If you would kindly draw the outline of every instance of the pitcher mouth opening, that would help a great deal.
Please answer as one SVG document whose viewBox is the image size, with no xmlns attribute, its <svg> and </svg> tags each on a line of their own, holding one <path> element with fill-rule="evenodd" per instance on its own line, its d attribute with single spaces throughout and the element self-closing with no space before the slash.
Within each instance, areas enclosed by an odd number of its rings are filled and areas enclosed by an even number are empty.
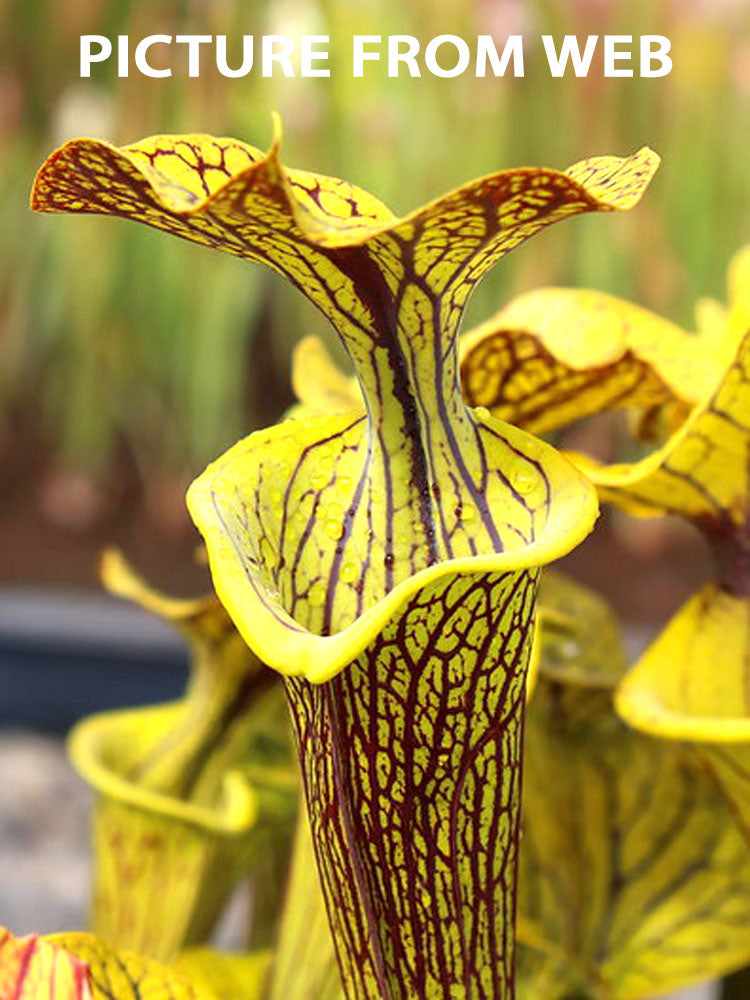
<svg viewBox="0 0 750 1000">
<path fill-rule="evenodd" d="M 656 737 L 699 744 L 750 745 L 750 712 L 747 708 L 745 673 L 745 640 L 750 609 L 747 598 L 730 594 L 714 581 L 706 584 L 683 605 L 622 682 L 615 696 L 616 711 L 629 726 Z"/>
<path fill-rule="evenodd" d="M 671 707 L 655 692 L 630 690 L 626 688 L 615 696 L 615 703 L 618 714 L 631 727 L 654 737 L 703 744 L 713 743 L 726 745 L 746 743 L 750 746 L 750 717 L 705 715 L 685 713 Z"/>
<path fill-rule="evenodd" d="M 259 808 L 256 794 L 240 771 L 230 771 L 224 777 L 213 807 L 188 801 L 143 787 L 125 777 L 117 762 L 117 753 L 124 740 L 131 741 L 146 721 L 167 728 L 180 708 L 179 702 L 151 707 L 97 714 L 81 721 L 73 729 L 68 739 L 68 751 L 75 769 L 102 798 L 117 801 L 126 806 L 154 814 L 216 836 L 230 838 L 247 834 L 257 820 Z"/>
<path fill-rule="evenodd" d="M 655 691 L 629 690 L 627 684 L 615 697 L 615 705 L 618 715 L 631 727 L 649 735 L 671 740 L 680 740 L 691 743 L 720 743 L 724 744 L 747 743 L 750 747 L 750 717 L 690 714 L 669 706 L 662 696 Z"/>
<path fill-rule="evenodd" d="M 317 634 L 295 620 L 284 606 L 278 594 L 261 574 L 251 574 L 224 515 L 229 508 L 219 500 L 228 483 L 241 489 L 242 484 L 235 477 L 250 446 L 247 439 L 238 443 L 194 481 L 187 493 L 188 508 L 205 541 L 216 592 L 248 645 L 267 665 L 288 676 L 303 676 L 317 684 L 331 679 L 356 658 L 409 597 L 445 576 L 530 571 L 564 556 L 590 533 L 599 512 L 595 489 L 568 459 L 544 442 L 489 416 L 481 418 L 486 424 L 512 432 L 513 436 L 525 441 L 542 464 L 552 486 L 546 518 L 531 542 L 508 550 L 446 559 L 416 571 L 375 601 L 346 626 L 327 635 Z"/>
</svg>

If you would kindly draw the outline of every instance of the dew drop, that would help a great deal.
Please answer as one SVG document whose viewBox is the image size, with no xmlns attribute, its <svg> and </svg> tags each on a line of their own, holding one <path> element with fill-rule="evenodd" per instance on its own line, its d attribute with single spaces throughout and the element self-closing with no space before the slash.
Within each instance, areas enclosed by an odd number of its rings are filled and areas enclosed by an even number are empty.
<svg viewBox="0 0 750 1000">
<path fill-rule="evenodd" d="M 518 493 L 523 495 L 532 492 L 537 482 L 537 477 L 533 471 L 521 467 L 514 470 L 511 475 L 511 483 Z"/>
<path fill-rule="evenodd" d="M 324 532 L 332 539 L 337 540 L 342 537 L 344 530 L 343 524 L 340 519 L 330 518 L 324 522 Z"/>
<path fill-rule="evenodd" d="M 353 561 L 347 561 L 342 566 L 340 572 L 340 577 L 342 581 L 348 583 L 352 582 L 356 579 L 358 572 L 357 564 Z"/>
<path fill-rule="evenodd" d="M 322 582 L 317 582 L 312 585 L 308 593 L 308 602 L 311 606 L 318 607 L 322 606 L 324 604 L 326 596 L 326 588 Z"/>
</svg>

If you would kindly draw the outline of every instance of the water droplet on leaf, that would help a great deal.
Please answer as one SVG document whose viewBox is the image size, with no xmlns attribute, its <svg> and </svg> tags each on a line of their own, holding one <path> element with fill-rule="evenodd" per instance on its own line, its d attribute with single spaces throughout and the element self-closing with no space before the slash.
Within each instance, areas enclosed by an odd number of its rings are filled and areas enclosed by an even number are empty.
<svg viewBox="0 0 750 1000">
<path fill-rule="evenodd" d="M 538 476 L 530 469 L 520 467 L 514 470 L 511 475 L 511 482 L 516 491 L 522 495 L 530 493 L 536 485 Z"/>
<path fill-rule="evenodd" d="M 344 526 L 341 520 L 330 518 L 325 521 L 324 528 L 326 534 L 332 539 L 336 540 L 342 537 L 344 530 Z"/>
<path fill-rule="evenodd" d="M 358 572 L 357 564 L 353 561 L 347 561 L 341 566 L 340 577 L 343 582 L 352 582 L 356 579 Z"/>
</svg>

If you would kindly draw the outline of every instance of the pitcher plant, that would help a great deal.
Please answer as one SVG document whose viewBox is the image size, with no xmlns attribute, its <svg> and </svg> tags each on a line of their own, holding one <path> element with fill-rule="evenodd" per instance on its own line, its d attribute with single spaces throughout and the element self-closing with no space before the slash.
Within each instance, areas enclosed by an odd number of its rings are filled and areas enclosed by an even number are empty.
<svg viewBox="0 0 750 1000">
<path fill-rule="evenodd" d="M 209 938 L 235 884 L 252 870 L 258 906 L 254 944 L 269 944 L 282 899 L 277 877 L 275 901 L 266 888 L 266 871 L 275 873 L 265 846 L 267 828 L 273 828 L 275 842 L 284 848 L 284 828 L 292 829 L 296 795 L 294 783 L 285 789 L 272 773 L 285 758 L 285 732 L 279 724 L 278 694 L 271 675 L 248 649 L 214 594 L 194 599 L 170 599 L 147 586 L 117 551 L 111 550 L 102 559 L 102 579 L 109 590 L 164 618 L 185 636 L 191 653 L 189 686 L 183 699 L 169 704 L 104 713 L 81 720 L 70 735 L 69 746 L 73 765 L 97 792 L 92 825 L 94 857 L 92 928 L 107 943 L 162 960 L 171 960 L 181 949 Z"/>
<path fill-rule="evenodd" d="M 633 1000 L 661 995 L 717 977 L 750 962 L 750 852 L 723 796 L 692 749 L 676 741 L 631 730 L 615 713 L 613 697 L 628 668 L 615 617 L 602 598 L 559 574 L 545 572 L 540 590 L 540 648 L 538 680 L 528 711 L 519 888 L 519 995 L 522 1000 L 558 1000 L 570 996 L 600 1000 Z"/>
<path fill-rule="evenodd" d="M 87 212 L 125 217 L 271 267 L 295 284 L 329 319 L 353 363 L 365 408 L 288 420 L 249 436 L 216 462 L 190 487 L 188 506 L 205 539 L 216 591 L 253 653 L 285 676 L 317 861 L 347 997 L 368 998 L 512 998 L 515 908 L 524 696 L 539 567 L 566 553 L 591 530 L 597 511 L 596 495 L 585 477 L 549 445 L 463 401 L 459 376 L 458 329 L 468 296 L 485 271 L 544 226 L 580 213 L 630 208 L 638 201 L 658 162 L 652 151 L 586 160 L 563 172 L 533 168 L 505 171 L 476 180 L 400 218 L 350 183 L 282 166 L 278 133 L 267 154 L 234 140 L 198 136 L 157 136 L 121 149 L 95 140 L 73 140 L 51 156 L 38 175 L 31 203 L 37 210 Z"/>
<path fill-rule="evenodd" d="M 490 403 L 494 410 L 535 413 L 535 396 L 543 389 L 547 402 L 562 399 L 562 407 L 541 406 L 532 426 L 548 429 L 602 408 L 622 406 L 636 409 L 636 433 L 659 446 L 635 463 L 603 465 L 581 455 L 572 458 L 597 487 L 600 498 L 642 518 L 674 514 L 691 522 L 705 538 L 714 560 L 715 574 L 680 610 L 618 687 L 615 706 L 627 724 L 654 735 L 692 743 L 718 780 L 750 840 L 750 715 L 747 702 L 747 637 L 750 620 L 750 492 L 747 478 L 750 452 L 750 246 L 735 254 L 728 270 L 728 305 L 701 299 L 696 308 L 696 332 L 688 333 L 634 305 L 591 291 L 543 289 L 521 297 L 466 340 L 463 356 L 463 383 L 470 401 Z M 508 368 L 497 356 L 508 356 L 509 351 L 526 351 L 534 378 L 526 378 L 520 397 L 509 402 L 512 379 L 504 378 Z"/>
</svg>

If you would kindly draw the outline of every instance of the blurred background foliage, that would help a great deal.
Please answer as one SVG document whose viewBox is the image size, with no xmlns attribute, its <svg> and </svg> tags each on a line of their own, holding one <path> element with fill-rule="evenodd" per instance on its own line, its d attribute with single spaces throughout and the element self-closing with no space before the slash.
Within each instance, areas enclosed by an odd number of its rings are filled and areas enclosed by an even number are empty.
<svg viewBox="0 0 750 1000">
<path fill-rule="evenodd" d="M 119 540 L 153 563 L 160 551 L 188 553 L 194 542 L 181 495 L 191 477 L 248 429 L 276 418 L 290 401 L 288 370 L 291 345 L 305 333 L 329 334 L 324 320 L 271 273 L 131 225 L 105 219 L 31 216 L 26 205 L 34 171 L 51 148 L 72 136 L 90 134 L 122 143 L 156 132 L 202 131 L 235 136 L 262 147 L 270 138 L 270 108 L 283 113 L 286 163 L 352 179 L 401 213 L 474 175 L 520 164 L 567 165 L 590 154 L 627 153 L 646 143 L 660 151 L 664 165 L 641 207 L 631 215 L 576 219 L 542 235 L 495 270 L 473 299 L 466 323 L 485 318 L 519 290 L 550 283 L 591 286 L 631 298 L 689 326 L 695 299 L 707 294 L 723 297 L 724 270 L 731 253 L 750 236 L 750 8 L 745 0 L 422 0 L 243 0 L 0 0 L 0 304 L 0 579 L 92 583 L 91 554 L 104 541 Z M 174 46 L 172 79 L 118 78 L 114 62 L 94 66 L 91 80 L 78 79 L 78 36 L 88 33 L 140 37 L 155 33 L 228 34 L 232 62 L 239 63 L 242 34 L 331 34 L 331 79 L 221 78 L 206 47 L 200 79 L 187 79 L 186 53 Z M 362 80 L 351 79 L 351 34 L 411 33 L 424 41 L 444 31 L 462 35 L 523 33 L 527 41 L 524 79 L 387 79 L 385 66 L 372 64 Z M 667 79 L 603 79 L 596 65 L 588 79 L 551 79 L 538 39 L 542 33 L 660 33 L 672 38 L 674 70 Z M 184 564 L 170 554 L 167 577 L 185 583 Z"/>
</svg>

